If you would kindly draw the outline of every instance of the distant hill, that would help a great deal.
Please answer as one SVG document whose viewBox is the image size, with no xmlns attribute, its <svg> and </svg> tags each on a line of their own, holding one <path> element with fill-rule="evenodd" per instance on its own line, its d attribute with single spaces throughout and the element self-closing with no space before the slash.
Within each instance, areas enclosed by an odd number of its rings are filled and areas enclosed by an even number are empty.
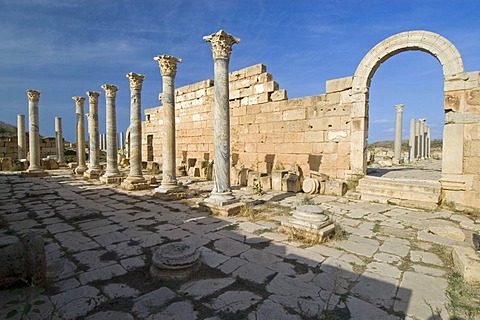
<svg viewBox="0 0 480 320">
<path fill-rule="evenodd" d="M 368 145 L 368 150 L 372 150 L 376 148 L 380 148 L 393 149 L 394 147 L 394 141 L 392 140 L 388 140 L 384 141 L 380 141 L 369 144 Z M 442 149 L 443 141 L 442 139 L 433 139 L 431 142 L 431 146 L 432 150 L 435 149 Z M 409 141 L 407 140 L 402 140 L 402 150 L 404 151 L 408 151 L 408 145 Z"/>
<path fill-rule="evenodd" d="M 9 124 L 2 121 L 0 121 L 0 136 L 16 136 L 17 134 L 17 128 L 14 126 Z"/>
</svg>

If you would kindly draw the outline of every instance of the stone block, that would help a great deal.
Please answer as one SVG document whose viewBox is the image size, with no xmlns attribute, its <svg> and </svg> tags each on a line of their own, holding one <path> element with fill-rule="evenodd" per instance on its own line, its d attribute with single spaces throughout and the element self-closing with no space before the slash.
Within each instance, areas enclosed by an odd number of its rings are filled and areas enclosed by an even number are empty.
<svg viewBox="0 0 480 320">
<path fill-rule="evenodd" d="M 273 91 L 271 95 L 270 94 L 270 99 L 273 101 L 279 101 L 288 99 L 287 94 L 287 90 L 283 89 L 279 90 Z"/>
<path fill-rule="evenodd" d="M 258 75 L 266 72 L 266 66 L 262 64 L 258 64 L 244 69 L 245 71 L 245 76 L 248 77 Z"/>
<path fill-rule="evenodd" d="M 286 170 L 272 170 L 272 175 L 271 173 L 272 179 L 272 189 L 278 191 L 282 191 L 282 181 L 283 177 L 289 172 Z"/>
<path fill-rule="evenodd" d="M 291 110 L 288 110 L 283 112 L 283 119 L 284 121 L 297 120 L 304 120 L 306 117 L 306 113 L 305 109 L 295 109 Z"/>
<path fill-rule="evenodd" d="M 3 171 L 11 171 L 12 169 L 12 161 L 10 157 L 3 157 L 5 158 L 0 158 L 0 170 Z"/>
<path fill-rule="evenodd" d="M 350 77 L 347 77 L 336 79 L 326 81 L 326 93 L 330 93 L 342 91 L 347 90 L 352 88 L 353 80 L 353 76 L 348 76 Z"/>
<path fill-rule="evenodd" d="M 452 257 L 455 269 L 462 275 L 467 283 L 480 283 L 480 258 L 473 248 L 469 247 L 465 247 L 453 246 Z"/>
<path fill-rule="evenodd" d="M 282 191 L 293 192 L 299 192 L 301 191 L 301 187 L 300 178 L 299 176 L 293 173 L 287 173 L 282 179 Z"/>
<path fill-rule="evenodd" d="M 271 175 L 265 175 L 267 176 L 262 176 L 259 178 L 259 182 L 263 189 L 264 190 L 268 189 L 268 190 L 272 189 L 272 179 Z"/>
<path fill-rule="evenodd" d="M 332 180 L 328 180 L 326 181 L 325 182 L 325 195 L 344 196 L 347 191 L 347 186 L 345 182 Z"/>
</svg>

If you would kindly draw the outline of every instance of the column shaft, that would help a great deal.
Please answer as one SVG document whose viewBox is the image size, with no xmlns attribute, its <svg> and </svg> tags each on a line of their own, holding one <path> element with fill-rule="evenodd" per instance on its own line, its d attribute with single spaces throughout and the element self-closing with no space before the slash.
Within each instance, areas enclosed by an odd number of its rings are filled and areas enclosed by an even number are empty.
<svg viewBox="0 0 480 320">
<path fill-rule="evenodd" d="M 91 178 L 97 178 L 100 173 L 101 169 L 99 161 L 99 134 L 98 111 L 98 98 L 101 93 L 93 91 L 89 91 L 85 94 L 87 94 L 89 98 L 89 114 L 88 118 L 89 146 L 90 153 L 89 154 L 89 165 L 85 175 Z"/>
<path fill-rule="evenodd" d="M 113 85 L 108 85 L 106 84 L 102 86 L 106 93 L 106 127 L 107 131 L 106 136 L 107 162 L 107 167 L 105 173 L 102 177 L 109 178 L 114 177 L 120 177 L 120 173 L 118 169 L 118 154 L 117 156 L 118 148 L 117 141 L 116 118 L 116 105 L 115 100 L 118 87 Z"/>
<path fill-rule="evenodd" d="M 395 130 L 394 151 L 394 157 L 393 159 L 395 163 L 400 163 L 401 161 L 401 155 L 402 133 L 402 127 L 403 109 L 403 105 L 400 104 L 395 106 L 396 112 Z"/>
<path fill-rule="evenodd" d="M 130 163 L 130 171 L 127 180 L 130 182 L 145 182 L 142 171 L 142 155 L 141 148 L 142 150 L 141 139 L 141 90 L 143 81 L 145 77 L 144 75 L 136 74 L 132 72 L 126 75 L 130 81 L 130 99 L 131 103 L 130 116 L 130 120 L 131 152 L 129 161 Z M 121 132 L 120 136 L 120 140 L 123 140 L 123 135 Z"/>
<path fill-rule="evenodd" d="M 425 119 L 419 119 L 419 155 L 420 159 L 425 159 Z"/>
<path fill-rule="evenodd" d="M 84 106 L 84 102 L 85 98 L 76 96 L 72 98 L 76 104 L 76 126 L 77 148 L 77 161 L 78 163 L 74 173 L 81 175 L 87 170 L 85 155 L 85 121 Z"/>
<path fill-rule="evenodd" d="M 415 119 L 411 119 L 410 122 L 409 141 L 409 162 L 412 163 L 415 161 Z"/>
<path fill-rule="evenodd" d="M 17 114 L 17 138 L 18 154 L 18 158 L 19 160 L 27 158 L 26 157 L 26 143 L 25 122 L 25 116 L 21 114 Z"/>
<path fill-rule="evenodd" d="M 60 165 L 65 163 L 64 154 L 64 145 L 62 127 L 61 117 L 56 117 L 55 120 L 55 127 L 56 145 L 57 161 Z"/>
<path fill-rule="evenodd" d="M 39 101 L 40 91 L 28 90 L 27 92 L 29 99 L 29 141 L 30 165 L 27 171 L 30 172 L 40 172 L 44 171 L 40 164 L 39 122 L 38 113 L 38 105 Z"/>
</svg>

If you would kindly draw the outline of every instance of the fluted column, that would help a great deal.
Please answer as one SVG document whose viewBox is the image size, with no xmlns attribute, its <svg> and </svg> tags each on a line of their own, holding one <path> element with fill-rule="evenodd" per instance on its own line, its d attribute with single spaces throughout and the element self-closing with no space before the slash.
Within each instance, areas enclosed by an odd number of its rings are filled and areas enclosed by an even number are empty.
<svg viewBox="0 0 480 320">
<path fill-rule="evenodd" d="M 99 134 L 98 111 L 98 98 L 101 92 L 91 91 L 87 91 L 86 93 L 89 99 L 88 127 L 89 137 L 89 165 L 87 170 L 84 175 L 89 178 L 98 178 L 101 172 L 101 169 L 99 161 Z"/>
<path fill-rule="evenodd" d="M 17 116 L 17 138 L 18 154 L 18 158 L 19 160 L 24 159 L 26 159 L 26 143 L 25 122 L 25 115 L 19 114 Z"/>
<path fill-rule="evenodd" d="M 401 162 L 401 155 L 402 133 L 402 127 L 403 109 L 404 105 L 403 104 L 399 104 L 395 106 L 396 113 L 395 128 L 394 150 L 394 155 L 393 162 L 397 164 Z"/>
<path fill-rule="evenodd" d="M 163 173 L 161 185 L 153 191 L 156 192 L 166 192 L 177 188 L 176 169 L 176 162 L 175 121 L 174 81 L 176 76 L 177 64 L 181 62 L 181 59 L 167 55 L 159 55 L 153 59 L 158 62 L 162 79 L 163 88 L 162 93 L 159 97 L 162 102 L 162 105 L 164 113 L 163 131 L 162 168 Z M 129 149 L 133 151 L 133 146 Z"/>
<path fill-rule="evenodd" d="M 431 131 L 430 127 L 426 127 L 426 157 L 427 159 L 431 158 Z"/>
<path fill-rule="evenodd" d="M 141 142 L 141 94 L 142 86 L 145 76 L 131 72 L 126 75 L 130 83 L 130 126 L 131 142 L 130 169 L 129 173 L 122 185 L 123 188 L 130 189 L 137 189 L 136 185 L 144 184 L 145 182 L 142 171 L 142 155 L 141 151 L 142 147 Z M 121 134 L 121 141 L 123 137 Z"/>
<path fill-rule="evenodd" d="M 117 140 L 116 119 L 116 104 L 115 106 L 116 92 L 118 91 L 118 87 L 114 85 L 104 84 L 101 88 L 105 90 L 106 98 L 106 127 L 107 131 L 106 136 L 107 158 L 107 165 L 106 170 L 104 174 L 101 178 L 102 181 L 109 183 L 111 178 L 120 178 L 121 176 L 118 167 L 118 154 L 117 156 L 118 148 Z"/>
<path fill-rule="evenodd" d="M 27 90 L 29 113 L 29 153 L 30 155 L 29 160 L 30 164 L 27 172 L 33 173 L 44 172 L 44 170 L 40 165 L 40 154 L 39 131 L 39 126 L 38 105 L 41 92 L 34 90 Z"/>
<path fill-rule="evenodd" d="M 71 98 L 75 101 L 76 107 L 76 127 L 77 149 L 77 160 L 78 164 L 75 170 L 75 174 L 82 175 L 87 169 L 85 158 L 85 124 L 84 105 L 85 97 L 75 96 Z"/>
<path fill-rule="evenodd" d="M 231 192 L 230 183 L 230 130 L 229 95 L 229 74 L 228 65 L 233 45 L 241 40 L 221 30 L 216 33 L 204 37 L 204 40 L 211 43 L 214 62 L 214 91 L 215 93 L 214 100 L 214 186 L 211 195 L 206 201 L 217 205 L 222 205 L 233 201 L 234 197 Z"/>
<path fill-rule="evenodd" d="M 61 117 L 55 117 L 55 129 L 56 145 L 57 161 L 59 165 L 65 164 L 64 153 L 64 146 Z"/>
</svg>

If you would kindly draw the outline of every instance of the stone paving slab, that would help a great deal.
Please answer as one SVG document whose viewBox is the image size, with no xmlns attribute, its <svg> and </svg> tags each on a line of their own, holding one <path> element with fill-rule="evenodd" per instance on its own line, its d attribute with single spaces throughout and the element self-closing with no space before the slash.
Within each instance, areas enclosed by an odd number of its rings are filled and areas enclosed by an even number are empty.
<svg viewBox="0 0 480 320">
<path fill-rule="evenodd" d="M 447 319 L 446 279 L 450 271 L 444 263 L 437 247 L 455 245 L 470 247 L 469 242 L 450 239 L 428 231 L 429 227 L 454 227 L 469 235 L 480 226 L 480 219 L 471 219 L 446 210 L 431 212 L 382 204 L 376 204 L 336 197 L 314 196 L 313 201 L 320 204 L 335 221 L 343 226 L 347 234 L 344 239 L 310 246 L 288 240 L 288 236 L 279 233 L 276 222 L 287 216 L 272 217 L 270 221 L 250 221 L 245 217 L 214 217 L 183 201 L 164 202 L 152 197 L 148 190 L 138 193 L 119 190 L 92 180 L 86 181 L 59 173 L 55 178 L 19 180 L 17 176 L 0 174 L 0 195 L 0 212 L 11 228 L 8 232 L 0 227 L 0 238 L 4 240 L 34 230 L 42 234 L 46 242 L 47 274 L 50 285 L 47 289 L 45 311 L 58 307 L 58 316 L 67 319 L 220 319 L 231 317 L 246 319 L 285 319 L 326 318 L 330 311 L 342 319 L 428 319 L 438 307 L 443 318 Z M 200 270 L 189 279 L 179 283 L 153 282 L 148 270 L 153 252 L 163 243 L 187 240 L 199 247 L 202 264 Z M 303 194 L 291 194 L 279 203 L 293 208 L 302 202 Z M 0 290 L 0 304 L 6 299 Z M 235 196 L 242 196 L 242 191 L 235 190 Z M 0 306 L 0 318 L 5 314 Z M 32 190 L 36 196 L 27 196 Z"/>
</svg>

